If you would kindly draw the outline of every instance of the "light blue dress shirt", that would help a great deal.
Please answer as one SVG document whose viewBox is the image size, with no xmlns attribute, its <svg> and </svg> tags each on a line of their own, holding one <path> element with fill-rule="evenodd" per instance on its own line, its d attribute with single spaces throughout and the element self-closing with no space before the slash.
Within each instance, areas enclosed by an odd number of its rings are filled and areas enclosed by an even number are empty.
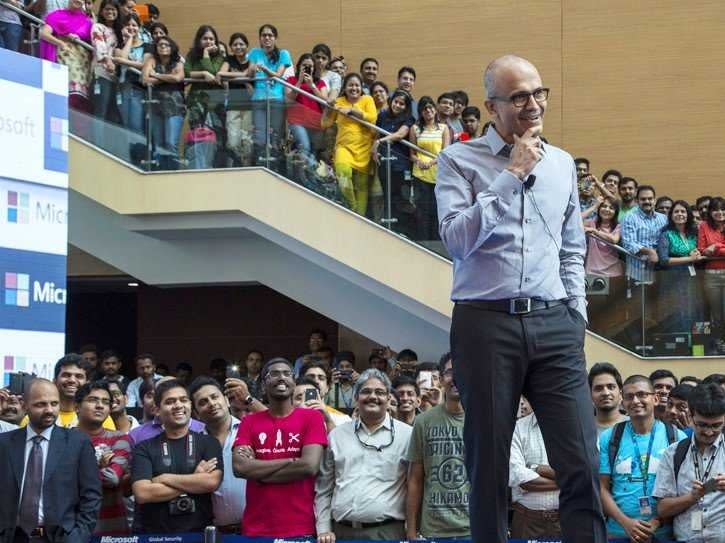
<svg viewBox="0 0 725 543">
<path fill-rule="evenodd" d="M 492 127 L 483 137 L 446 147 L 438 157 L 436 192 L 441 238 L 453 259 L 454 274 L 451 298 L 455 301 L 472 300 L 497 300 L 526 297 L 548 300 L 571 299 L 570 306 L 574 307 L 586 318 L 584 257 L 586 252 L 586 242 L 581 218 L 575 167 L 572 156 L 557 147 L 542 143 L 544 154 L 531 173 L 537 177 L 534 186 L 526 190 L 515 175 L 505 169 L 509 159 L 498 155 L 506 143 Z"/>
<path fill-rule="evenodd" d="M 246 479 L 236 477 L 233 472 L 232 447 L 237 435 L 240 420 L 232 416 L 231 428 L 223 446 L 223 478 L 221 484 L 212 494 L 212 502 L 214 514 L 214 523 L 218 526 L 227 526 L 235 524 L 240 524 L 246 503 Z M 202 433 L 208 434 L 207 428 Z"/>
<path fill-rule="evenodd" d="M 621 239 L 623 247 L 628 251 L 636 255 L 642 247 L 656 248 L 659 237 L 662 231 L 667 224 L 667 218 L 663 213 L 653 212 L 648 214 L 638 207 L 631 212 L 621 221 Z M 627 255 L 626 260 L 626 275 L 637 282 L 650 282 L 654 280 L 653 274 L 654 266 L 646 260 Z"/>
</svg>

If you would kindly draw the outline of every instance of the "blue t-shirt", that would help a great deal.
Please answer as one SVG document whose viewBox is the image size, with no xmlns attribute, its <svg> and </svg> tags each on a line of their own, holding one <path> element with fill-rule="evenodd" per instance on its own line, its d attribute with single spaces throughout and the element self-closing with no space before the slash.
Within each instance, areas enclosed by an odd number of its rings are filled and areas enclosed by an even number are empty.
<svg viewBox="0 0 725 543">
<path fill-rule="evenodd" d="M 405 125 L 409 128 L 413 126 L 415 122 L 412 116 L 402 116 L 404 115 L 393 116 L 389 109 L 385 109 L 379 113 L 376 123 L 377 126 L 392 133 L 397 132 L 401 126 Z M 391 154 L 396 158 L 391 163 L 391 169 L 395 171 L 402 171 L 410 169 L 409 148 L 399 142 L 396 142 L 391 145 Z M 386 144 L 381 144 L 379 150 L 380 155 L 385 157 L 386 151 Z"/>
<path fill-rule="evenodd" d="M 661 456 L 669 445 L 664 424 L 660 421 L 655 421 L 652 453 L 647 472 L 646 495 L 641 474 L 646 458 L 651 434 L 639 435 L 633 432 L 631 423 L 627 422 L 615 460 L 614 469 L 609 464 L 609 445 L 614 427 L 608 429 L 602 433 L 599 439 L 600 451 L 600 474 L 611 476 L 611 493 L 615 502 L 624 515 L 635 519 L 648 520 L 656 515 L 656 501 L 651 495 L 654 487 L 655 477 Z M 609 536 L 626 537 L 626 533 L 620 524 L 610 517 L 606 523 Z M 643 517 L 640 513 L 639 497 L 649 496 L 651 515 Z M 672 524 L 659 527 L 656 533 L 657 538 L 672 538 Z M 680 441 L 686 437 L 685 433 L 676 429 L 676 440 Z M 635 443 L 641 457 L 636 459 Z"/>
<path fill-rule="evenodd" d="M 284 49 L 279 49 L 279 57 L 277 62 L 273 63 L 262 48 L 253 48 L 248 55 L 248 60 L 252 63 L 258 65 L 263 65 L 276 73 L 280 66 L 288 67 L 292 65 L 292 60 L 289 52 Z M 268 90 L 267 81 L 255 81 L 252 100 L 265 100 L 268 94 L 270 99 L 280 101 L 284 100 L 284 86 L 277 82 L 272 82 Z M 258 70 L 255 77 L 267 77 L 264 72 Z"/>
</svg>

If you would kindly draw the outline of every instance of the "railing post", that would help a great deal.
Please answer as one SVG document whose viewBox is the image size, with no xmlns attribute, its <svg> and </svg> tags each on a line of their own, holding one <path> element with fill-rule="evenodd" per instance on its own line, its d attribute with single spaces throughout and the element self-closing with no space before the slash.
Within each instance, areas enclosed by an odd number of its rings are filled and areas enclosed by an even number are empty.
<svg viewBox="0 0 725 543">
<path fill-rule="evenodd" d="M 386 156 L 379 159 L 384 161 L 386 174 L 386 187 L 385 216 L 381 221 L 388 229 L 392 229 L 392 224 L 397 222 L 397 218 L 392 217 L 392 182 L 391 178 L 392 170 L 391 161 L 397 159 L 391 153 L 391 145 L 390 141 L 386 141 Z"/>
<path fill-rule="evenodd" d="M 146 92 L 147 95 L 144 101 L 145 119 L 146 143 L 146 159 L 142 161 L 142 163 L 148 171 L 159 164 L 159 161 L 153 159 L 152 119 L 152 104 L 159 102 L 155 100 L 153 94 L 153 85 L 146 85 Z"/>
</svg>

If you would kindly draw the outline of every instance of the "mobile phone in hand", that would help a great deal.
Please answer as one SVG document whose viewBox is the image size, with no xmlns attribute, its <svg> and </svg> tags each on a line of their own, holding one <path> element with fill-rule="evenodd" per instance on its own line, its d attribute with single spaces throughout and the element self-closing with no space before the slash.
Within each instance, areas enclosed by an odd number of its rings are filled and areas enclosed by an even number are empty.
<svg viewBox="0 0 725 543">
<path fill-rule="evenodd" d="M 704 483 L 703 487 L 704 489 L 704 493 L 707 494 L 713 492 L 717 490 L 717 480 L 714 478 L 710 479 Z"/>
<path fill-rule="evenodd" d="M 313 400 L 318 400 L 319 398 L 319 392 L 317 389 L 313 388 L 306 388 L 304 396 L 304 400 L 305 402 Z"/>
</svg>

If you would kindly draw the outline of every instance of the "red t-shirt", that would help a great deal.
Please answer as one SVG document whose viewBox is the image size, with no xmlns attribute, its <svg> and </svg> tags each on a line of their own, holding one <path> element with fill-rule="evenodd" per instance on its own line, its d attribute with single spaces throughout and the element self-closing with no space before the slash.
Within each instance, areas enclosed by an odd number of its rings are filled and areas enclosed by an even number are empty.
<svg viewBox="0 0 725 543">
<path fill-rule="evenodd" d="M 322 106 L 310 98 L 298 92 L 296 98 L 296 102 L 288 107 L 287 112 L 287 119 L 289 124 L 301 125 L 305 127 L 320 130 L 321 126 Z M 303 83 L 300 88 L 309 93 L 314 94 L 313 90 L 307 83 Z M 320 79 L 314 85 L 320 90 L 325 89 L 326 85 L 324 81 Z M 296 85 L 298 80 L 296 76 L 291 76 L 286 80 L 289 84 Z"/>
<path fill-rule="evenodd" d="M 267 484 L 247 479 L 246 504 L 242 520 L 242 535 L 255 537 L 289 537 L 315 534 L 314 496 L 315 477 L 284 483 Z M 301 457 L 303 446 L 316 444 L 326 446 L 328 442 L 323 414 L 316 410 L 296 407 L 287 417 L 275 418 L 266 411 L 251 414 L 243 418 L 239 427 L 234 446 L 249 445 L 254 450 L 256 459 L 269 460 Z"/>
</svg>

